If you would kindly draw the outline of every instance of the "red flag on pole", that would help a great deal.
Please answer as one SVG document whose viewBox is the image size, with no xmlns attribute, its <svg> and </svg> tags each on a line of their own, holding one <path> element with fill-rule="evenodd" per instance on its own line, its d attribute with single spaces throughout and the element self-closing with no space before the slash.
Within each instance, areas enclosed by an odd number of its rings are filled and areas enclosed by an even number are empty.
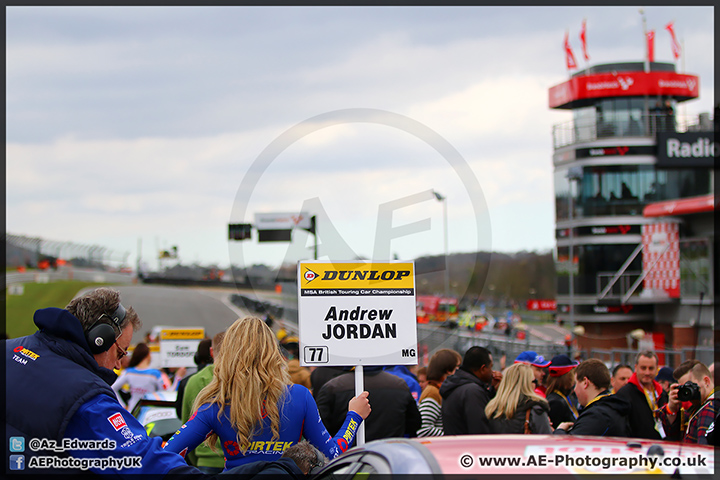
<svg viewBox="0 0 720 480">
<path fill-rule="evenodd" d="M 569 42 L 569 35 L 566 31 L 565 37 L 564 46 L 566 54 L 566 64 L 568 69 L 578 68 L 577 67 L 576 61 Z"/>
<path fill-rule="evenodd" d="M 681 48 L 679 43 L 677 40 L 675 33 L 673 29 L 673 22 L 669 22 L 665 27 L 669 32 L 671 36 L 671 41 L 672 53 L 676 61 L 679 57 L 681 52 Z"/>
<path fill-rule="evenodd" d="M 580 38 L 582 46 L 583 55 L 585 60 L 589 60 L 589 56 L 587 52 L 586 37 L 586 21 L 587 20 L 583 19 L 582 28 L 580 34 Z"/>
<path fill-rule="evenodd" d="M 654 62 L 654 39 L 655 31 L 651 30 L 647 32 L 647 51 L 648 61 L 650 62 Z"/>
</svg>

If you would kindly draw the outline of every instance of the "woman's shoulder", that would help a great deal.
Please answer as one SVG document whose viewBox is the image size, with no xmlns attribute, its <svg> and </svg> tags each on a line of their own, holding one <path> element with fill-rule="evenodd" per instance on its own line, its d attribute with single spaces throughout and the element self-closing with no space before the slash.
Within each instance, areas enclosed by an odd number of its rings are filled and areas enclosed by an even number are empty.
<svg viewBox="0 0 720 480">
<path fill-rule="evenodd" d="M 518 410 L 524 411 L 528 409 L 532 409 L 536 411 L 545 411 L 549 412 L 549 407 L 548 400 L 540 398 L 531 398 L 525 397 L 518 406 Z"/>
<path fill-rule="evenodd" d="M 535 413 L 540 414 L 545 413 L 549 413 L 550 411 L 549 403 L 545 400 L 533 400 L 531 403 L 531 407 Z"/>
<path fill-rule="evenodd" d="M 550 403 L 557 402 L 562 402 L 563 400 L 559 393 L 556 391 L 552 391 L 554 392 L 548 392 L 546 396 L 546 400 Z"/>
<path fill-rule="evenodd" d="M 137 367 L 129 367 L 124 372 L 137 374 L 142 375 L 151 375 L 160 378 L 161 374 L 160 370 L 152 368 L 141 369 Z"/>
<path fill-rule="evenodd" d="M 418 408 L 425 407 L 435 407 L 440 408 L 441 404 L 442 403 L 432 397 L 424 397 L 418 404 Z"/>
<path fill-rule="evenodd" d="M 286 386 L 286 392 L 288 395 L 289 399 L 301 399 L 305 398 L 312 397 L 312 395 L 308 388 L 303 385 L 299 384 L 291 384 Z"/>
<path fill-rule="evenodd" d="M 210 402 L 199 406 L 197 410 L 192 414 L 189 420 L 191 420 L 197 416 L 211 418 L 209 419 L 217 418 L 219 407 L 218 403 L 214 402 Z M 229 413 L 229 405 L 226 405 L 224 412 L 227 416 Z"/>
</svg>

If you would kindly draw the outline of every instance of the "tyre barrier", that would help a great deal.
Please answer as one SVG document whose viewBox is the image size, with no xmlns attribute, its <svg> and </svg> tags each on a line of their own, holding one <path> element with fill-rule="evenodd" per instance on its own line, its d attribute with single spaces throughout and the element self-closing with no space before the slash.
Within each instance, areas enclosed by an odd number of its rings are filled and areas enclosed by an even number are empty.
<svg viewBox="0 0 720 480">
<path fill-rule="evenodd" d="M 259 300 L 255 298 L 251 298 L 245 295 L 237 294 L 232 294 L 230 297 L 230 301 L 237 307 L 252 311 L 259 314 L 268 314 L 275 318 L 281 318 L 284 312 L 284 307 L 280 305 L 277 305 L 267 301 Z"/>
</svg>

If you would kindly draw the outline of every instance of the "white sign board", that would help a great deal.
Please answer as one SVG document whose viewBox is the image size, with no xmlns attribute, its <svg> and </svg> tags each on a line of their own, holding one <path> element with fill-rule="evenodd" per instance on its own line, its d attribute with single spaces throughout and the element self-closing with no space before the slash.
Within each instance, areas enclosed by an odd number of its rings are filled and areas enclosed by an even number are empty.
<svg viewBox="0 0 720 480">
<path fill-rule="evenodd" d="M 150 352 L 150 357 L 151 359 L 148 368 L 153 369 L 158 369 L 158 370 L 162 368 L 160 356 L 160 345 L 156 343 L 150 343 L 146 345 L 148 345 Z M 135 347 L 131 345 L 128 350 L 130 356 L 133 354 Z"/>
<path fill-rule="evenodd" d="M 410 262 L 391 262 L 383 263 L 353 262 L 333 263 L 313 261 L 301 261 L 298 266 L 298 300 L 300 360 L 302 366 L 417 365 L 417 335 L 414 272 L 414 264 Z"/>
<path fill-rule="evenodd" d="M 284 230 L 296 228 L 311 229 L 311 216 L 306 212 L 294 213 L 255 213 L 255 228 L 258 230 Z"/>
<path fill-rule="evenodd" d="M 191 367 L 195 367 L 194 357 L 200 342 L 205 336 L 205 332 L 203 327 L 171 327 L 160 331 L 159 341 L 160 345 L 160 363 L 163 368 Z"/>
</svg>

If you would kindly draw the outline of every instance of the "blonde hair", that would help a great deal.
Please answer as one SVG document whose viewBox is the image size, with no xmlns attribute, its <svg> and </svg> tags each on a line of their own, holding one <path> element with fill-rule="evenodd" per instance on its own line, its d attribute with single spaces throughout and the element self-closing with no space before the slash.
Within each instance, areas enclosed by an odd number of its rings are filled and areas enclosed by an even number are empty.
<svg viewBox="0 0 720 480">
<path fill-rule="evenodd" d="M 228 407 L 231 426 L 237 433 L 237 442 L 243 454 L 247 451 L 251 438 L 262 431 L 263 418 L 269 418 L 273 442 L 279 438 L 280 413 L 278 406 L 291 382 L 284 359 L 276 342 L 273 332 L 259 317 L 247 317 L 236 321 L 226 330 L 222 343 L 221 354 L 216 357 L 212 381 L 200 391 L 193 404 L 193 412 L 197 411 L 201 406 L 217 404 L 219 408 L 218 419 L 222 419 L 224 409 Z M 218 436 L 214 431 L 204 443 L 214 451 Z"/>
<path fill-rule="evenodd" d="M 532 381 L 534 377 L 531 367 L 523 363 L 519 363 L 511 366 L 504 372 L 496 394 L 494 398 L 490 400 L 485 409 L 485 413 L 488 419 L 493 418 L 498 418 L 503 416 L 509 419 L 513 417 L 518 407 L 523 401 L 528 400 L 533 402 L 548 403 L 544 399 L 535 393 Z"/>
</svg>

